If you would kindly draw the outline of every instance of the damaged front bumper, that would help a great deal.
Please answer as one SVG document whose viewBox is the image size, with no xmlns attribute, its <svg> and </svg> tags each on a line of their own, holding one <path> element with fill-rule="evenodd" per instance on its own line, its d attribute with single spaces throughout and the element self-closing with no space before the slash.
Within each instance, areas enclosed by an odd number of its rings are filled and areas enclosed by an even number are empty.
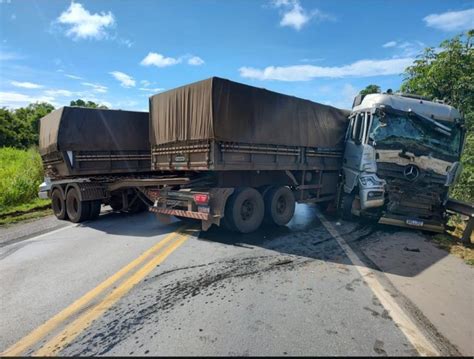
<svg viewBox="0 0 474 359">
<path fill-rule="evenodd" d="M 372 208 L 383 207 L 385 200 L 385 188 L 386 182 L 378 177 L 376 174 L 371 174 L 369 175 L 361 175 L 359 178 L 359 191 L 360 205 L 362 210 Z"/>
</svg>

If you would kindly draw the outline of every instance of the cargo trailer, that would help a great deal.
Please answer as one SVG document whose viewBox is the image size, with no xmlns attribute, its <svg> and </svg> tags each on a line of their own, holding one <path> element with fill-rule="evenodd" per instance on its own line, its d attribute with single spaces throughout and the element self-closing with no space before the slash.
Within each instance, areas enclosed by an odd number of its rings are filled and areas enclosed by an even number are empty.
<svg viewBox="0 0 474 359">
<path fill-rule="evenodd" d="M 333 107 L 219 78 L 215 77 L 158 94 L 150 97 L 150 124 L 151 170 L 172 173 L 183 173 L 192 182 L 177 186 L 162 186 L 155 188 L 147 188 L 143 191 L 153 204 L 149 210 L 159 215 L 185 217 L 201 220 L 205 230 L 213 224 L 225 226 L 229 229 L 244 233 L 255 231 L 263 222 L 283 225 L 289 222 L 293 216 L 296 202 L 305 203 L 327 203 L 335 199 L 341 167 L 348 112 Z"/>
<path fill-rule="evenodd" d="M 63 107 L 52 112 L 40 120 L 39 147 L 45 174 L 45 182 L 40 188 L 40 197 L 51 198 L 53 211 L 58 219 L 68 219 L 73 222 L 80 222 L 98 217 L 102 203 L 109 205 L 114 209 L 135 212 L 146 209 L 146 206 L 137 193 L 136 181 L 140 179 L 140 184 L 160 184 L 158 176 L 151 174 L 148 113 L 127 111 L 73 107 Z M 167 180 L 168 184 L 174 182 Z"/>
</svg>

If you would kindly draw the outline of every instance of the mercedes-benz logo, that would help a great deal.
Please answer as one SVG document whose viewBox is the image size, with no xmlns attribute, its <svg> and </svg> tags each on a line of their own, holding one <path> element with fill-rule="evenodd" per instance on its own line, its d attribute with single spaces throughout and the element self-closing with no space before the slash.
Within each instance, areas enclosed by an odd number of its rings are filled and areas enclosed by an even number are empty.
<svg viewBox="0 0 474 359">
<path fill-rule="evenodd" d="M 405 168 L 403 173 L 406 178 L 411 181 L 414 181 L 419 175 L 419 168 L 413 165 L 407 165 Z"/>
</svg>

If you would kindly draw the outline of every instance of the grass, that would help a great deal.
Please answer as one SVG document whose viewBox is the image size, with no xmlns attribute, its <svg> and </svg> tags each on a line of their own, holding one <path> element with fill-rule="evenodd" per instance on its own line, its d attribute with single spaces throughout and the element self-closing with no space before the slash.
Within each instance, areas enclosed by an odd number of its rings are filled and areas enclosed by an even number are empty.
<svg viewBox="0 0 474 359">
<path fill-rule="evenodd" d="M 442 249 L 446 250 L 450 253 L 464 260 L 465 263 L 469 265 L 474 266 L 474 233 L 471 233 L 471 243 L 467 244 L 463 244 L 461 241 L 461 237 L 465 226 L 465 222 L 461 221 L 459 218 L 455 218 L 448 223 L 453 226 L 454 230 L 450 232 L 443 234 L 438 234 L 433 237 L 433 240 L 438 247 Z"/>
<path fill-rule="evenodd" d="M 52 213 L 47 208 L 50 204 L 49 200 L 40 200 L 37 195 L 39 186 L 43 180 L 43 169 L 40 155 L 36 149 L 23 150 L 5 147 L 0 149 L 0 225 L 8 224 L 31 218 L 36 218 Z"/>
<path fill-rule="evenodd" d="M 37 198 L 27 203 L 15 206 L 9 206 L 7 209 L 0 211 L 0 226 L 13 224 L 19 222 L 26 220 L 40 218 L 52 214 L 51 205 L 51 201 Z"/>
</svg>

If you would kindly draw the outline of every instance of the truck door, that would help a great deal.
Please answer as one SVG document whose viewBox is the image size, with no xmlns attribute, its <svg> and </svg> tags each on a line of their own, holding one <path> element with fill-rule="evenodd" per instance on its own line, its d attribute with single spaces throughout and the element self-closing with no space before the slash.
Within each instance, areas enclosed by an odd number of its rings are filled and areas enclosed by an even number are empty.
<svg viewBox="0 0 474 359">
<path fill-rule="evenodd" d="M 346 136 L 346 141 L 343 162 L 343 168 L 345 180 L 344 183 L 344 189 L 346 193 L 350 193 L 357 184 L 357 179 L 361 171 L 361 166 L 364 149 L 364 135 L 367 131 L 366 113 L 357 113 L 352 118 Z"/>
</svg>

